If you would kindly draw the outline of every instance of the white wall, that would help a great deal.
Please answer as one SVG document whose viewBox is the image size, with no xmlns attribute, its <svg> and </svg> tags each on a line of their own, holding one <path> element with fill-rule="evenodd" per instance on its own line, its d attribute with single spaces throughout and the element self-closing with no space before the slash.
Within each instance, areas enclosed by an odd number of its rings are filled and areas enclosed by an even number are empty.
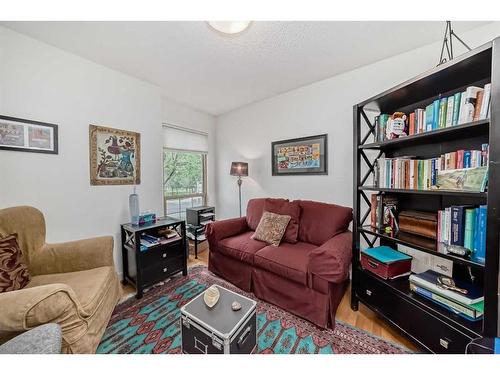
<svg viewBox="0 0 500 375">
<path fill-rule="evenodd" d="M 182 104 L 176 103 L 165 98 L 162 103 L 162 119 L 164 124 L 178 126 L 184 128 L 203 132 L 208 135 L 207 175 L 208 184 L 207 189 L 207 204 L 216 206 L 215 173 L 216 163 L 215 154 L 215 117 L 206 113 L 194 110 Z"/>
<path fill-rule="evenodd" d="M 219 218 L 238 216 L 237 186 L 235 179 L 228 174 L 231 161 L 249 161 L 249 177 L 243 181 L 243 206 L 246 207 L 247 200 L 254 197 L 284 197 L 294 199 L 310 199 L 352 206 L 352 179 L 353 105 L 435 66 L 439 57 L 441 43 L 439 42 L 342 74 L 230 112 L 217 118 L 216 131 L 218 206 Z M 329 141 L 329 174 L 325 176 L 271 176 L 271 141 L 319 134 L 328 133 Z M 496 22 L 460 35 L 468 44 L 474 47 L 484 43 L 500 35 L 500 23 Z M 303 68 L 315 69 L 311 66 Z"/>
<path fill-rule="evenodd" d="M 90 186 L 89 178 L 88 125 L 94 124 L 141 132 L 141 183 L 138 187 L 141 210 L 150 209 L 159 214 L 163 214 L 162 189 L 162 122 L 170 121 L 195 127 L 199 123 L 206 127 L 210 122 L 205 116 L 184 106 L 179 106 L 162 97 L 159 88 L 54 48 L 45 44 L 0 27 L 0 114 L 59 124 L 59 155 L 50 155 L 0 150 L 0 208 L 21 205 L 33 205 L 44 213 L 47 224 L 47 241 L 52 242 L 71 240 L 101 235 L 115 235 L 115 260 L 117 267 L 121 273 L 121 257 L 119 253 L 119 224 L 129 221 L 128 196 L 132 190 L 132 186 Z"/>
</svg>

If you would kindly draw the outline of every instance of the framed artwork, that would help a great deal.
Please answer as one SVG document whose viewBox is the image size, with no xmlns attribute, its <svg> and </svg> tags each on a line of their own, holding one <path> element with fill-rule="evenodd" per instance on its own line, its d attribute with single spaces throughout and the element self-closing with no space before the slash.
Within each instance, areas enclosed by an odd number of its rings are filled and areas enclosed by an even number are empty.
<svg viewBox="0 0 500 375">
<path fill-rule="evenodd" d="M 328 174 L 327 155 L 327 134 L 298 138 L 272 142 L 272 176 L 297 175 L 324 175 Z"/>
<path fill-rule="evenodd" d="M 91 185 L 117 185 L 140 184 L 140 133 L 100 126 L 93 125 L 89 125 L 90 165 L 90 181 Z"/>
<path fill-rule="evenodd" d="M 58 126 L 53 124 L 5 116 L 0 116 L 0 149 L 5 150 L 43 153 L 54 154 L 58 154 Z"/>
</svg>

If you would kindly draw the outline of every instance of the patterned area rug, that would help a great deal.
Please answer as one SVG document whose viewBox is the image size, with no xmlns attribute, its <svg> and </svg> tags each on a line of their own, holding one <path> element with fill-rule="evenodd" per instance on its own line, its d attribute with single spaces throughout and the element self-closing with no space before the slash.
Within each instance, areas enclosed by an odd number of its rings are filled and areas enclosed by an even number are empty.
<svg viewBox="0 0 500 375">
<path fill-rule="evenodd" d="M 175 277 L 163 285 L 156 286 L 145 293 L 143 299 L 130 298 L 116 307 L 96 353 L 148 353 L 152 354 L 163 353 L 168 354 L 181 353 L 180 316 L 180 308 L 212 284 L 217 284 L 256 300 L 257 300 L 257 327 L 258 353 L 318 353 L 359 354 L 408 353 L 404 348 L 346 324 L 338 321 L 334 330 L 323 330 L 308 322 L 275 306 L 255 298 L 252 294 L 244 292 L 209 272 L 206 267 L 198 266 L 190 269 L 188 276 Z"/>
</svg>

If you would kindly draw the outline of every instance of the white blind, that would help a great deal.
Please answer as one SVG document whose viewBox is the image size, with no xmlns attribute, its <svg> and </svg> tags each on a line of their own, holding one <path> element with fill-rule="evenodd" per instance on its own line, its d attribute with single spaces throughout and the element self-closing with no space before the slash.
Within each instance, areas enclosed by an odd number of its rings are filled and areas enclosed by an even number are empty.
<svg viewBox="0 0 500 375">
<path fill-rule="evenodd" d="M 202 133 L 187 129 L 183 129 L 178 127 L 164 125 L 163 129 L 164 143 L 164 147 L 171 149 L 182 150 L 194 151 L 201 152 L 208 152 L 208 138 L 207 134 Z"/>
</svg>

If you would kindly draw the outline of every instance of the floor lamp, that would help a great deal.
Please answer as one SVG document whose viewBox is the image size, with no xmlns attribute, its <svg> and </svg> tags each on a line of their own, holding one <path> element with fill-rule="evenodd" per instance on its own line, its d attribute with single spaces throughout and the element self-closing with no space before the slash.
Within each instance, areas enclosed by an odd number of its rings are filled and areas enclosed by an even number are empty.
<svg viewBox="0 0 500 375">
<path fill-rule="evenodd" d="M 238 178 L 237 182 L 239 191 L 239 213 L 240 217 L 242 216 L 241 207 L 241 193 L 242 177 L 248 176 L 248 163 L 244 162 L 232 162 L 231 166 L 230 175 L 233 176 L 237 176 Z"/>
</svg>

